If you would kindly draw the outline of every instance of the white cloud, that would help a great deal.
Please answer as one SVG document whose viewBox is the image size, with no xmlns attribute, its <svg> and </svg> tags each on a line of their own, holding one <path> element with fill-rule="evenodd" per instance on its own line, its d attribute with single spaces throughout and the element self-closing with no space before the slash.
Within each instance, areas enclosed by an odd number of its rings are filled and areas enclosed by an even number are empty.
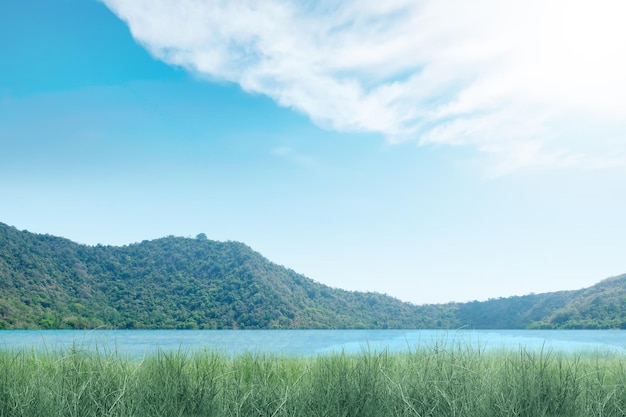
<svg viewBox="0 0 626 417">
<path fill-rule="evenodd" d="M 267 95 L 280 104 L 307 114 L 314 122 L 326 128 L 351 132 L 379 132 L 393 142 L 414 141 L 422 145 L 435 144 L 469 146 L 493 158 L 493 172 L 502 173 L 526 167 L 575 167 L 596 168 L 626 163 L 626 52 L 626 27 L 621 20 L 626 13 L 626 3 L 620 0 L 581 1 L 577 0 L 527 1 L 478 0 L 470 2 L 461 0 L 321 1 L 117 0 L 102 1 L 130 26 L 133 36 L 157 58 L 211 78 L 238 83 L 244 90 Z"/>
</svg>

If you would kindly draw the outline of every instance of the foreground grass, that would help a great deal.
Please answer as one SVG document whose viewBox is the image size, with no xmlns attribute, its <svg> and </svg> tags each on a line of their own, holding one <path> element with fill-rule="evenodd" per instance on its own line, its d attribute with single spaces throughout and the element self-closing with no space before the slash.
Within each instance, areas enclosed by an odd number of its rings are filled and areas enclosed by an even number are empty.
<svg viewBox="0 0 626 417">
<path fill-rule="evenodd" d="M 52 417 L 57 416 L 144 416 L 148 417 L 203 416 L 373 416 L 469 417 L 522 416 L 534 417 L 549 416 L 579 417 L 606 416 L 626 416 L 626 359 L 620 356 L 595 354 L 567 355 L 553 352 L 513 351 L 489 352 L 462 348 L 446 349 L 434 347 L 401 354 L 365 351 L 358 355 L 339 354 L 310 357 L 285 357 L 248 354 L 234 357 L 208 352 L 190 354 L 162 352 L 139 361 L 125 359 L 113 353 L 90 353 L 76 348 L 62 353 L 10 352 L 0 350 L 0 416 Z"/>
</svg>

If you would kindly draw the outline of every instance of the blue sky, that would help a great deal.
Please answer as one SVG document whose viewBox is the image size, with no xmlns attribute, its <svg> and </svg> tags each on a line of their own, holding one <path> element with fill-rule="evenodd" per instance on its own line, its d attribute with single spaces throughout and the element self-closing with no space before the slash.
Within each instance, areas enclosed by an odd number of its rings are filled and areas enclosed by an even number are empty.
<svg viewBox="0 0 626 417">
<path fill-rule="evenodd" d="M 267 1 L 261 9 L 250 1 L 83 0 L 5 0 L 0 3 L 0 222 L 34 232 L 63 236 L 81 243 L 122 245 L 169 235 L 192 237 L 202 232 L 212 239 L 242 241 L 271 260 L 333 287 L 386 293 L 413 303 L 461 301 L 583 287 L 626 271 L 626 106 L 622 105 L 626 90 L 626 34 L 619 19 L 625 10 L 620 2 L 539 2 L 463 1 L 323 2 Z"/>
</svg>

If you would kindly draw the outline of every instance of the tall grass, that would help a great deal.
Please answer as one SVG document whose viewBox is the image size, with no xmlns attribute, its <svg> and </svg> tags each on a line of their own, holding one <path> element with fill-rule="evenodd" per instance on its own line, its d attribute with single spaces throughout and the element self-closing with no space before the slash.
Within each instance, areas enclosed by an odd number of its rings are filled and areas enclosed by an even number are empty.
<svg viewBox="0 0 626 417">
<path fill-rule="evenodd" d="M 89 352 L 76 347 L 60 352 L 0 351 L 0 417 L 110 416 L 141 417 L 224 416 L 278 417 L 283 416 L 359 416 L 480 417 L 491 416 L 563 417 L 626 416 L 626 357 L 590 353 L 576 355 L 543 351 L 519 350 L 488 351 L 460 346 L 452 348 L 436 345 L 403 353 L 364 350 L 359 354 L 340 353 L 310 357 L 276 356 L 250 353 L 233 357 L 208 351 L 196 353 L 162 352 L 137 360 L 127 359 L 114 352 Z"/>
</svg>

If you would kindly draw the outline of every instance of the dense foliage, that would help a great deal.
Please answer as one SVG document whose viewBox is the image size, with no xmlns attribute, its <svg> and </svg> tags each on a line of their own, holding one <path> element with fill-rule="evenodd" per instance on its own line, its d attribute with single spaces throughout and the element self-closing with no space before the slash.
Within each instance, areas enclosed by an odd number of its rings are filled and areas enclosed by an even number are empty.
<svg viewBox="0 0 626 417">
<path fill-rule="evenodd" d="M 196 239 L 169 237 L 120 247 L 79 245 L 63 238 L 33 234 L 0 224 L 0 328 L 91 328 L 98 327 L 129 328 L 248 328 L 414 328 L 418 325 L 415 306 L 381 294 L 350 292 L 331 288 L 270 262 L 242 243 L 211 241 L 201 234 Z"/>
<path fill-rule="evenodd" d="M 594 286 L 570 293 L 567 302 L 561 304 L 558 308 L 553 310 L 542 319 L 534 321 L 529 327 L 553 329 L 559 328 L 564 329 L 606 329 L 615 328 L 626 329 L 626 275 L 605 279 Z"/>
<path fill-rule="evenodd" d="M 39 354 L 32 351 L 0 352 L 0 417 L 110 416 L 141 417 L 260 416 L 271 417 L 348 416 L 361 417 L 399 416 L 530 417 L 623 417 L 626 409 L 626 363 L 622 355 L 586 354 L 572 356 L 554 352 L 516 351 L 481 351 L 462 346 L 444 349 L 436 345 L 431 348 L 399 353 L 365 351 L 359 355 L 335 354 L 312 357 L 287 357 L 246 354 L 232 358 L 209 351 L 191 354 L 162 352 L 135 362 L 110 353 L 94 354 L 75 348 L 66 352 Z"/>
<path fill-rule="evenodd" d="M 382 294 L 353 292 L 331 288 L 269 261 L 242 243 L 211 241 L 203 233 L 194 238 L 169 237 L 120 247 L 80 245 L 63 238 L 21 231 L 0 223 L 0 328 L 206 328 L 213 329 L 238 328 L 500 328 L 626 328 L 626 275 L 606 280 L 588 289 L 496 299 L 478 302 L 415 306 Z"/>
<path fill-rule="evenodd" d="M 494 299 L 481 302 L 453 303 L 440 306 L 441 310 L 450 309 L 447 313 L 448 321 L 447 328 L 505 329 L 626 329 L 626 274 L 604 280 L 591 287 L 574 291 L 562 291 Z"/>
</svg>

